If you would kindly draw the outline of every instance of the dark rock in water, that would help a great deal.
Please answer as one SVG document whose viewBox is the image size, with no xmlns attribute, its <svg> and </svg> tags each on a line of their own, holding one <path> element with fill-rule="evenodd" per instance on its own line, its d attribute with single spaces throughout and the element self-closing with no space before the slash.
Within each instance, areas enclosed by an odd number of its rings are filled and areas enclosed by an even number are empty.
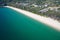
<svg viewBox="0 0 60 40">
<path fill-rule="evenodd" d="M 4 6 L 7 6 L 7 4 L 4 4 Z"/>
<path fill-rule="evenodd" d="M 3 7 L 8 5 L 6 3 L 2 3 L 1 5 L 0 3 L 0 7 Z"/>
</svg>

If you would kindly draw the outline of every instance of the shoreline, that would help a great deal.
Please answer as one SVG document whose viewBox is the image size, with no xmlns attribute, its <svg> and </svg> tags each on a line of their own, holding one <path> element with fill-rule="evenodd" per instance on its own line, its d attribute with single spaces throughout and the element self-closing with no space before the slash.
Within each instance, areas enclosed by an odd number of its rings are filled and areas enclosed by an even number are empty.
<svg viewBox="0 0 60 40">
<path fill-rule="evenodd" d="M 59 31 L 60 31 L 60 22 L 58 22 L 58 21 L 51 18 L 38 15 L 31 12 L 27 11 L 17 8 L 9 6 L 5 6 L 7 7 L 17 11 L 18 12 L 19 12 L 25 15 L 38 21 L 50 26 L 55 29 Z"/>
</svg>

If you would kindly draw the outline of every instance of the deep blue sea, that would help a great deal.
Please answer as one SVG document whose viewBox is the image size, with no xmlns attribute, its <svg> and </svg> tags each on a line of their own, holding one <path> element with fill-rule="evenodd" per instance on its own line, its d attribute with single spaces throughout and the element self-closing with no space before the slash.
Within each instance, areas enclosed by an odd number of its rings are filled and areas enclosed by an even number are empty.
<svg viewBox="0 0 60 40">
<path fill-rule="evenodd" d="M 60 40 L 60 32 L 54 29 L 49 26 L 35 20 L 29 17 L 18 12 L 8 8 L 3 7 L 5 8 L 0 8 L 0 40 Z"/>
</svg>

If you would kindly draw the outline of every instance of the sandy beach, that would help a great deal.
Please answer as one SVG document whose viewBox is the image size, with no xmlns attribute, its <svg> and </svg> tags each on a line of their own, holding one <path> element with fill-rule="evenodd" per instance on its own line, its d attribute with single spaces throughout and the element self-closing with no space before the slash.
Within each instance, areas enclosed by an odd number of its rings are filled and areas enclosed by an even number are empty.
<svg viewBox="0 0 60 40">
<path fill-rule="evenodd" d="M 38 21 L 46 24 L 50 26 L 55 29 L 60 31 L 60 23 L 58 21 L 48 17 L 49 18 L 42 16 L 38 15 L 31 12 L 30 12 L 20 9 L 13 7 L 9 6 L 5 6 L 7 7 L 17 11 L 21 13 L 34 19 Z"/>
</svg>

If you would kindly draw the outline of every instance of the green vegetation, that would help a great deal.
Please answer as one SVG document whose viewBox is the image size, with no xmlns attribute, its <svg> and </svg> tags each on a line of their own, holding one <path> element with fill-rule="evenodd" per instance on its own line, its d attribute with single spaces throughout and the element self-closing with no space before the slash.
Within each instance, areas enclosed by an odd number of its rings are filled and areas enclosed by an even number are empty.
<svg viewBox="0 0 60 40">
<path fill-rule="evenodd" d="M 43 13 L 39 12 L 39 11 L 49 7 L 60 7 L 60 0 L 13 0 L 10 2 L 6 1 L 6 0 L 4 1 L 9 3 L 6 3 L 10 6 L 12 6 L 25 10 L 32 12 L 36 14 L 48 17 L 50 17 L 59 21 L 60 21 L 60 8 L 58 8 L 58 11 L 52 10 L 54 11 L 49 10 L 46 12 L 41 12 Z M 27 4 L 26 5 L 26 3 L 27 3 Z"/>
<path fill-rule="evenodd" d="M 0 7 L 6 6 L 9 2 L 9 0 L 0 0 Z"/>
</svg>

